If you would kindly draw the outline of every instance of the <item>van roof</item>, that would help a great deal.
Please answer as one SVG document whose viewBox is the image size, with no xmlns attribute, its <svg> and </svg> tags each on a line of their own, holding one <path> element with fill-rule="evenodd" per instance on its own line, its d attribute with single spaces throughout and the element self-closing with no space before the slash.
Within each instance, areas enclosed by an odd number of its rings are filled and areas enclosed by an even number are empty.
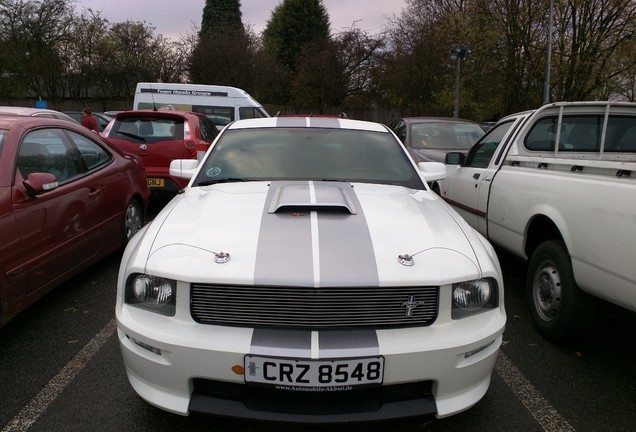
<svg viewBox="0 0 636 432">
<path fill-rule="evenodd" d="M 252 98 L 247 92 L 239 88 L 228 86 L 196 84 L 172 83 L 138 82 L 136 88 L 136 93 L 172 94 L 178 95 L 205 96 L 235 97 L 246 98 Z"/>
</svg>

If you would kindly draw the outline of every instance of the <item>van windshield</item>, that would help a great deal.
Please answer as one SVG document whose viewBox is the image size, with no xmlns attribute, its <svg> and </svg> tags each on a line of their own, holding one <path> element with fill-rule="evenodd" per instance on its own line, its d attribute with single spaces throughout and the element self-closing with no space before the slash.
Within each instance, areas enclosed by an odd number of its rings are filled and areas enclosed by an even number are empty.
<svg viewBox="0 0 636 432">
<path fill-rule="evenodd" d="M 257 107 L 239 107 L 239 115 L 240 119 L 266 118 L 269 116 L 265 110 L 261 108 Z"/>
<path fill-rule="evenodd" d="M 234 111 L 234 107 L 220 106 L 213 106 L 193 105 L 191 111 L 205 114 L 214 124 L 216 126 L 224 126 L 235 120 Z"/>
</svg>

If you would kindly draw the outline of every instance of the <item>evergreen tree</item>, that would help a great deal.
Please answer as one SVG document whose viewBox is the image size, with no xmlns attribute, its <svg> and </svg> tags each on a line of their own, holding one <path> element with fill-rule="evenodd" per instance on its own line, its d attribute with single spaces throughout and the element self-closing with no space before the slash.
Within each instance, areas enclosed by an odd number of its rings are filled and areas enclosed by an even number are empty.
<svg viewBox="0 0 636 432">
<path fill-rule="evenodd" d="M 328 14 L 321 0 L 283 0 L 283 2 L 275 7 L 263 33 L 264 48 L 282 64 L 292 70 L 296 70 L 299 59 L 304 48 L 310 44 L 328 40 L 330 36 L 330 22 Z"/>
<path fill-rule="evenodd" d="M 219 31 L 226 31 L 230 29 L 239 31 L 243 29 L 241 8 L 241 4 L 240 0 L 207 0 L 203 10 L 202 20 L 201 24 L 200 37 Z"/>
</svg>

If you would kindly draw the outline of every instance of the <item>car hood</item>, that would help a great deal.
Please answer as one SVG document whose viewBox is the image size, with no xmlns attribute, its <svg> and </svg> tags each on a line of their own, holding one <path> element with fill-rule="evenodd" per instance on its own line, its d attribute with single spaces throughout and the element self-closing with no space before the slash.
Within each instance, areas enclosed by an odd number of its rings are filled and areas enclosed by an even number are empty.
<svg viewBox="0 0 636 432">
<path fill-rule="evenodd" d="M 136 251 L 138 263 L 148 273 L 185 281 L 207 283 L 316 286 L 371 286 L 415 284 L 436 285 L 481 277 L 479 264 L 469 237 L 475 239 L 471 229 L 431 192 L 395 186 L 336 182 L 257 182 L 222 184 L 188 189 L 168 204 L 147 229 Z"/>
</svg>

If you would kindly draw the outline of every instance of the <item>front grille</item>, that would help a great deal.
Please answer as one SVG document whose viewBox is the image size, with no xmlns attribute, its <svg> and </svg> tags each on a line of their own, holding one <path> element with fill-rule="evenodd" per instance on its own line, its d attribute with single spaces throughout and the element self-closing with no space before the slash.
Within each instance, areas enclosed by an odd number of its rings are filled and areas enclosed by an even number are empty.
<svg viewBox="0 0 636 432">
<path fill-rule="evenodd" d="M 428 326 L 436 320 L 438 310 L 439 286 L 411 287 L 322 287 L 318 288 L 287 286 L 231 286 L 225 285 L 191 284 L 191 313 L 194 320 L 200 323 L 233 326 L 316 329 L 339 328 L 382 328 Z M 411 316 L 406 316 L 409 309 Z"/>
</svg>

